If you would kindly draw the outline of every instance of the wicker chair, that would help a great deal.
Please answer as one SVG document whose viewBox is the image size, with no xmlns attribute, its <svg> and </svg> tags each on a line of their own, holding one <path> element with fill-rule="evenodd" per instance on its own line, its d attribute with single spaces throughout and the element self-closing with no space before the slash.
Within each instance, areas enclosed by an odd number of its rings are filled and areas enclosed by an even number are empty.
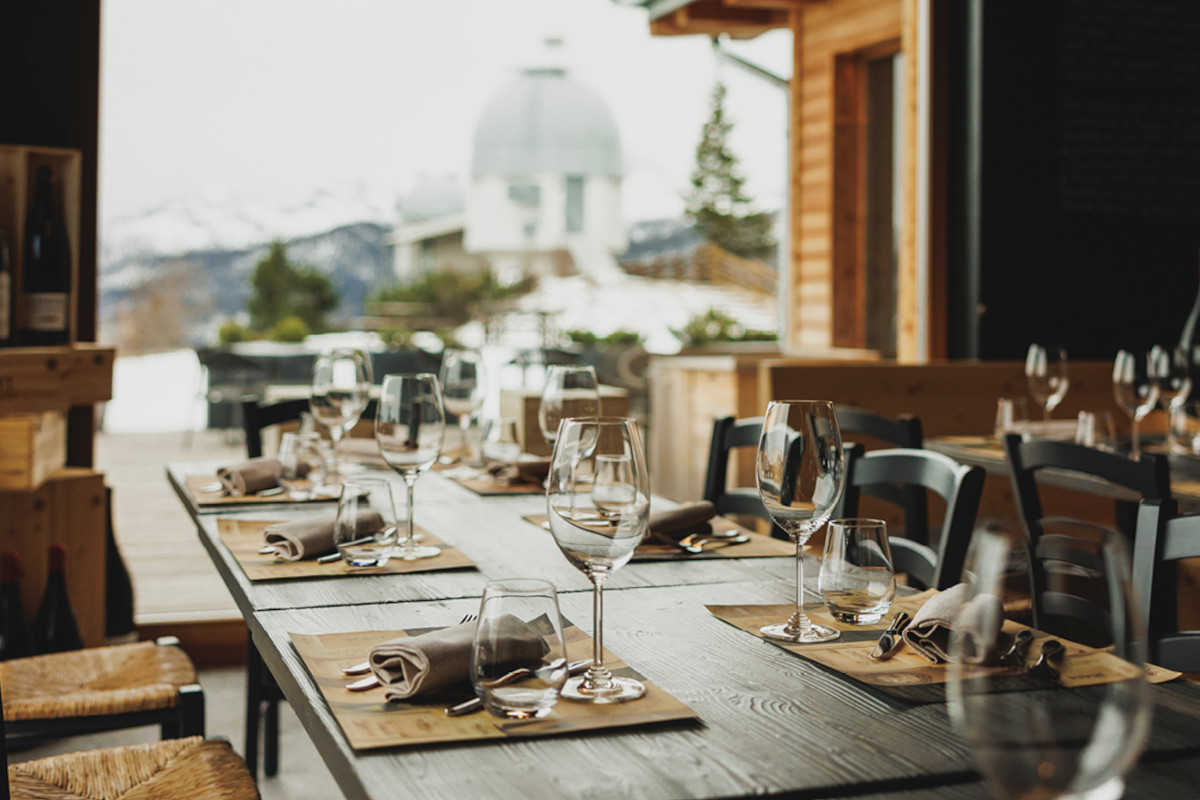
<svg viewBox="0 0 1200 800">
<path fill-rule="evenodd" d="M 18 800 L 100 800 L 107 798 L 170 798 L 174 800 L 255 800 L 260 795 L 244 762 L 224 740 L 190 737 L 153 743 L 66 754 L 8 765 L 8 784 L 2 796 Z"/>
<path fill-rule="evenodd" d="M 156 724 L 160 725 L 163 738 L 204 735 L 204 700 L 192 662 L 173 637 L 165 637 L 157 642 L 141 642 L 20 658 L 0 663 L 6 743 L 11 743 Z"/>
</svg>

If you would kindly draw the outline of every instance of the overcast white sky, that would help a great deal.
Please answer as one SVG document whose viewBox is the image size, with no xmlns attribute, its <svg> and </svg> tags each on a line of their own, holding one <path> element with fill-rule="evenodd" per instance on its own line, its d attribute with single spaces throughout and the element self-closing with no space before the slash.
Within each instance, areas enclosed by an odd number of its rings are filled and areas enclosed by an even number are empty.
<svg viewBox="0 0 1200 800">
<path fill-rule="evenodd" d="M 315 189 L 349 183 L 400 192 L 424 172 L 468 175 L 472 130 L 488 99 L 522 68 L 545 61 L 542 41 L 549 35 L 565 39 L 560 61 L 608 101 L 621 132 L 626 175 L 623 213 L 631 220 L 678 214 L 717 68 L 707 37 L 650 37 L 645 11 L 601 0 L 105 0 L 103 27 L 100 211 L 104 220 L 127 216 L 168 201 L 198 194 L 280 202 L 311 194 Z M 753 194 L 764 208 L 777 207 L 785 185 L 786 101 L 782 91 L 727 65 L 720 72 L 728 87 L 727 110 L 736 124 L 733 142 Z M 776 31 L 754 41 L 729 43 L 731 49 L 786 76 L 790 71 L 790 33 Z"/>
</svg>

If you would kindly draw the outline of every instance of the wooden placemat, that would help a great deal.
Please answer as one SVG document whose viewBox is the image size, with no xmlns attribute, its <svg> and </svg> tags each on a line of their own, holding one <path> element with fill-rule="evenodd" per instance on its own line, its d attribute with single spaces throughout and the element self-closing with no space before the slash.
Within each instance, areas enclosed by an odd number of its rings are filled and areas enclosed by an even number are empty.
<svg viewBox="0 0 1200 800">
<path fill-rule="evenodd" d="M 947 664 L 934 665 L 905 644 L 890 658 L 880 661 L 868 656 L 890 621 L 891 614 L 877 624 L 857 626 L 835 621 L 823 604 L 805 604 L 805 612 L 813 621 L 842 631 L 839 638 L 827 643 L 795 644 L 767 638 L 760 633 L 761 626 L 785 621 L 794 611 L 794 605 L 733 606 L 707 605 L 709 612 L 725 622 L 840 674 L 874 687 L 890 695 L 914 702 L 940 702 L 945 700 L 944 685 L 948 679 Z M 1040 640 L 1052 638 L 1062 641 L 1066 649 L 1059 683 L 1068 688 L 1111 682 L 1116 676 L 1127 677 L 1128 663 L 1109 653 L 1035 631 L 1029 654 L 1040 653 Z M 924 602 L 935 594 L 937 590 L 927 590 L 918 594 L 897 598 L 892 605 L 891 613 L 903 610 L 914 615 Z M 1147 676 L 1152 683 L 1168 681 L 1178 677 L 1180 673 L 1148 665 Z M 1006 620 L 1004 631 L 1013 633 L 1025 626 Z M 1008 672 L 1021 677 L 1016 668 L 995 667 L 996 674 Z"/>
<path fill-rule="evenodd" d="M 540 495 L 546 492 L 542 485 L 534 483 L 497 481 L 486 475 L 476 478 L 468 478 L 445 475 L 452 481 L 482 496 Z"/>
<path fill-rule="evenodd" d="M 442 553 L 436 557 L 409 561 L 393 558 L 383 567 L 353 568 L 340 560 L 329 563 L 319 563 L 314 559 L 286 561 L 258 552 L 263 545 L 263 529 L 279 521 L 247 520 L 219 518 L 217 524 L 219 537 L 233 555 L 251 581 L 297 579 L 303 578 L 398 574 L 469 568 L 475 567 L 474 562 L 454 546 L 446 544 L 417 525 L 415 531 L 422 536 L 421 543 L 441 547 Z"/>
<path fill-rule="evenodd" d="M 190 475 L 185 478 L 187 488 L 197 506 L 207 507 L 253 505 L 304 505 L 312 503 L 322 503 L 337 502 L 338 494 L 324 495 L 308 500 L 293 500 L 288 498 L 286 493 L 268 496 L 248 495 L 237 497 L 228 496 L 221 491 L 213 492 L 202 491 L 205 487 L 219 483 L 218 478 L 214 475 Z"/>
<path fill-rule="evenodd" d="M 415 629 L 404 631 L 372 631 L 315 635 L 290 634 L 292 643 L 329 705 L 352 749 L 361 750 L 439 743 L 546 736 L 695 719 L 699 716 L 693 710 L 648 680 L 605 650 L 605 665 L 617 676 L 637 678 L 646 686 L 646 695 L 639 700 L 611 705 L 597 705 L 560 699 L 548 716 L 540 720 L 511 720 L 494 717 L 485 711 L 457 717 L 445 716 L 444 707 L 467 699 L 473 694 L 469 683 L 426 698 L 386 702 L 381 688 L 352 693 L 344 688 L 348 680 L 341 670 L 346 666 L 363 660 L 373 645 L 402 636 L 418 635 L 430 629 Z M 591 657 L 592 639 L 573 625 L 564 629 L 569 660 Z"/>
<path fill-rule="evenodd" d="M 742 544 L 731 545 L 715 542 L 706 546 L 703 553 L 691 554 L 671 545 L 647 539 L 635 550 L 632 561 L 692 560 L 718 558 L 795 557 L 795 544 L 751 531 L 726 518 L 717 516 L 711 520 L 713 532 L 718 534 L 732 532 L 749 536 L 751 540 Z M 543 514 L 523 515 L 523 519 L 544 530 L 549 516 Z"/>
</svg>

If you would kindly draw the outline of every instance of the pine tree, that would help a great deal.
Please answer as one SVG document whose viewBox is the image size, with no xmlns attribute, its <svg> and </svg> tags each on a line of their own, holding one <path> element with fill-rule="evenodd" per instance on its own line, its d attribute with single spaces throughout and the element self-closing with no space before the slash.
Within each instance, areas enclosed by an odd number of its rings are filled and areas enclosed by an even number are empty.
<svg viewBox="0 0 1200 800">
<path fill-rule="evenodd" d="M 695 226 L 703 238 L 741 256 L 764 259 L 771 255 L 775 244 L 771 233 L 772 221 L 769 213 L 753 211 L 753 200 L 744 193 L 744 178 L 740 172 L 736 155 L 729 149 L 728 138 L 734 124 L 726 118 L 724 108 L 725 86 L 719 81 L 714 87 L 711 99 L 711 115 L 704 125 L 696 151 L 696 164 L 691 177 L 691 190 L 687 198 L 686 216 Z"/>
<path fill-rule="evenodd" d="M 279 240 L 271 244 L 268 252 L 257 264 L 251 280 L 253 292 L 247 304 L 251 319 L 250 330 L 267 334 L 288 318 L 298 318 L 314 333 L 326 331 L 326 315 L 336 308 L 340 300 L 339 294 L 329 278 L 312 267 L 295 267 L 288 260 L 285 245 Z"/>
</svg>

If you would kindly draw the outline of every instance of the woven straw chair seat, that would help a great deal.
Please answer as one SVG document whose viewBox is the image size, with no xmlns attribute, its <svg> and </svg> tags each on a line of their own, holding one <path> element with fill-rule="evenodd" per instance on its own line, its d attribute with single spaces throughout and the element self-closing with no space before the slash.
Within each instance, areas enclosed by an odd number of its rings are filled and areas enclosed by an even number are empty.
<svg viewBox="0 0 1200 800">
<path fill-rule="evenodd" d="M 190 797 L 217 800 L 257 800 L 259 794 L 245 763 L 225 741 L 192 737 L 159 742 L 69 754 L 15 764 L 7 768 L 12 800 L 185 800 Z"/>
<path fill-rule="evenodd" d="M 127 713 L 168 708 L 177 705 L 179 688 L 196 682 L 195 667 L 183 650 L 174 646 L 160 646 L 150 641 L 29 657 L 0 663 L 0 688 L 3 694 L 3 715 L 9 721 L 62 718 Z"/>
</svg>

